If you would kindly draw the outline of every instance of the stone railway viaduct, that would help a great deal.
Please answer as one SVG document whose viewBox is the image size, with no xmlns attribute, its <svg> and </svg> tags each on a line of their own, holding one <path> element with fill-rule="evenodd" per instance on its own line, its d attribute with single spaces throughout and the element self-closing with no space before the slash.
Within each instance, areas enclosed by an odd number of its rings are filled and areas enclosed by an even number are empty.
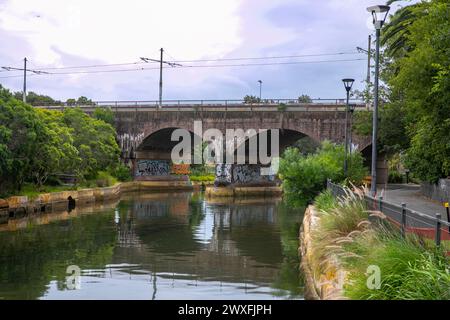
<svg viewBox="0 0 450 320">
<path fill-rule="evenodd" d="M 127 162 L 132 164 L 135 179 L 152 180 L 175 178 L 170 173 L 170 154 L 172 147 L 179 142 L 171 142 L 171 133 L 178 128 L 194 132 L 194 121 L 201 121 L 203 132 L 212 128 L 220 129 L 224 134 L 227 129 L 241 129 L 245 131 L 249 129 L 280 129 L 280 153 L 288 146 L 294 143 L 301 138 L 307 136 L 317 142 L 328 140 L 342 144 L 345 140 L 345 105 L 339 104 L 316 104 L 301 104 L 284 106 L 281 111 L 279 105 L 267 104 L 226 106 L 222 105 L 175 105 L 159 108 L 155 106 L 135 105 L 121 105 L 113 104 L 109 106 L 115 114 L 115 123 L 119 142 L 122 152 L 122 158 Z M 370 156 L 370 137 L 352 134 L 352 141 L 368 160 Z M 80 106 L 88 113 L 92 112 L 96 106 Z M 355 105 L 356 109 L 364 109 L 365 105 Z M 51 109 L 59 109 L 68 107 L 44 107 Z"/>
</svg>

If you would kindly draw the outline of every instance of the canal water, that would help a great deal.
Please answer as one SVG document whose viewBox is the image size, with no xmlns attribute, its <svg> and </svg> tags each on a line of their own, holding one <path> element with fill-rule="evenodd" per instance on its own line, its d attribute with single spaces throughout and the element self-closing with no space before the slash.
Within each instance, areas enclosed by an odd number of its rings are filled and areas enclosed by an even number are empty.
<svg viewBox="0 0 450 320">
<path fill-rule="evenodd" d="M 82 208 L 77 207 L 69 212 L 51 213 L 14 220 L 0 226 L 0 299 L 302 299 L 302 279 L 299 273 L 298 248 L 298 231 L 304 208 L 295 209 L 280 199 L 205 199 L 202 193 L 173 193 L 131 194 L 122 196 L 119 201 Z M 81 277 L 76 277 L 78 270 Z"/>
</svg>

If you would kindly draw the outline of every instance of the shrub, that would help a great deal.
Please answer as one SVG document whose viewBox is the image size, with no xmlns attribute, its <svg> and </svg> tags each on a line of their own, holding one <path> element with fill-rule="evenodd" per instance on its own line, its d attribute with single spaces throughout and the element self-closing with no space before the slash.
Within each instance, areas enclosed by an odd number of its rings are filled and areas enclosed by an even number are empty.
<svg viewBox="0 0 450 320">
<path fill-rule="evenodd" d="M 363 159 L 360 153 L 353 153 L 348 156 L 348 176 L 344 177 L 343 165 L 345 152 L 343 146 L 333 144 L 326 141 L 322 143 L 321 147 L 316 154 L 304 155 L 296 148 L 288 148 L 283 155 L 280 162 L 280 177 L 283 182 L 283 187 L 286 192 L 295 194 L 301 197 L 313 198 L 319 192 L 324 189 L 328 178 L 336 182 L 351 182 L 355 184 L 360 184 L 364 176 L 367 176 L 367 170 L 363 165 Z"/>
<path fill-rule="evenodd" d="M 287 110 L 287 105 L 284 103 L 280 103 L 277 108 L 278 111 L 283 112 Z"/>
<path fill-rule="evenodd" d="M 116 182 L 117 184 L 117 179 L 110 175 L 108 172 L 104 171 L 99 171 L 95 180 L 95 183 L 97 187 L 106 187 L 114 185 Z"/>
<path fill-rule="evenodd" d="M 389 183 L 402 183 L 403 181 L 403 176 L 400 172 L 396 171 L 390 171 L 389 174 L 388 179 Z"/>
<path fill-rule="evenodd" d="M 214 181 L 215 179 L 215 175 L 191 175 L 190 178 L 191 181 L 195 181 L 204 182 Z"/>
<path fill-rule="evenodd" d="M 122 163 L 119 163 L 115 168 L 111 170 L 111 175 L 117 179 L 118 180 L 122 182 L 128 181 L 132 180 L 131 169 L 126 165 Z"/>
</svg>

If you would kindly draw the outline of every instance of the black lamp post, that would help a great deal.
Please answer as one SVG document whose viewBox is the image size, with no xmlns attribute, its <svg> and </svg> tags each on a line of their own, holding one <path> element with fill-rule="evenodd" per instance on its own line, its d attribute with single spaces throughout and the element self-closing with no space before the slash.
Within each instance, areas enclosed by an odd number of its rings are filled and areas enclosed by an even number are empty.
<svg viewBox="0 0 450 320">
<path fill-rule="evenodd" d="M 344 168 L 344 173 L 345 177 L 347 176 L 348 168 L 347 160 L 348 156 L 348 147 L 349 143 L 348 138 L 349 137 L 348 132 L 348 123 L 349 103 L 349 99 L 350 91 L 353 85 L 354 81 L 354 79 L 346 78 L 347 79 L 342 79 L 344 86 L 345 87 L 347 96 L 346 97 L 346 102 L 345 123 L 345 128 L 344 133 L 345 143 L 345 147 Z"/>
<path fill-rule="evenodd" d="M 380 32 L 383 25 L 387 17 L 390 7 L 386 5 L 377 5 L 366 8 L 372 15 L 373 19 L 373 23 L 376 30 L 376 43 L 375 66 L 375 72 L 374 95 L 373 122 L 372 143 L 372 152 L 371 175 L 372 176 L 371 183 L 371 194 L 373 197 L 376 195 L 377 189 L 376 185 L 377 181 L 377 175 L 376 171 L 377 163 L 377 141 L 378 119 L 378 107 L 379 103 L 378 99 L 379 79 L 379 62 L 380 40 Z"/>
</svg>

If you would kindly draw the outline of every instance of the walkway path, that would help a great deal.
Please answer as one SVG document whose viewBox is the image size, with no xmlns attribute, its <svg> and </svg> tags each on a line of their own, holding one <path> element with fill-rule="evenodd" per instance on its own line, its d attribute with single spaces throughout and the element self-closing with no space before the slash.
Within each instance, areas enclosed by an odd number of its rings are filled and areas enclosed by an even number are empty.
<svg viewBox="0 0 450 320">
<path fill-rule="evenodd" d="M 420 185 L 410 184 L 389 184 L 386 189 L 386 185 L 382 185 L 378 186 L 379 193 L 382 189 L 383 190 L 382 194 L 385 201 L 395 204 L 400 205 L 405 202 L 407 207 L 413 210 L 435 217 L 436 213 L 441 213 L 442 219 L 448 221 L 445 208 L 443 204 L 425 197 L 420 193 Z"/>
</svg>

